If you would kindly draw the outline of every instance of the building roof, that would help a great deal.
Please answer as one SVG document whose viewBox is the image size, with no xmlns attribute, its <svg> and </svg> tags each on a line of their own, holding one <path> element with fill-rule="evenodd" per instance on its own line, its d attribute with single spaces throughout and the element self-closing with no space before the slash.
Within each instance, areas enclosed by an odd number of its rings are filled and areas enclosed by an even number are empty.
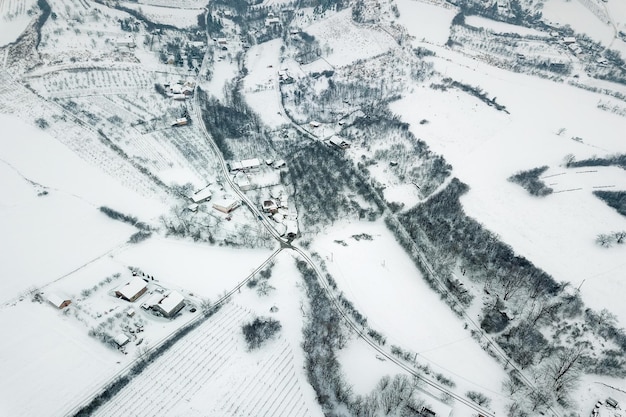
<svg viewBox="0 0 626 417">
<path fill-rule="evenodd" d="M 246 169 L 259 167 L 261 163 L 259 159 L 257 158 L 253 158 L 251 159 L 241 160 L 242 169 Z"/>
<path fill-rule="evenodd" d="M 114 337 L 114 339 L 115 343 L 119 346 L 123 346 L 127 343 L 128 343 L 130 339 L 123 333 L 121 333 Z"/>
<path fill-rule="evenodd" d="M 193 199 L 194 203 L 198 203 L 206 200 L 211 198 L 212 194 L 208 187 L 201 190 L 196 191 L 192 196 L 192 201 Z"/>
<path fill-rule="evenodd" d="M 63 303 L 67 300 L 58 295 L 58 294 L 53 293 L 48 295 L 47 300 L 58 308 L 60 308 Z"/>
<path fill-rule="evenodd" d="M 184 296 L 176 291 L 172 291 L 161 300 L 158 304 L 163 311 L 169 314 L 184 300 Z"/>
<path fill-rule="evenodd" d="M 135 276 L 127 283 L 121 287 L 117 290 L 122 296 L 128 299 L 132 299 L 134 297 L 147 286 L 146 282 L 142 278 Z"/>
</svg>

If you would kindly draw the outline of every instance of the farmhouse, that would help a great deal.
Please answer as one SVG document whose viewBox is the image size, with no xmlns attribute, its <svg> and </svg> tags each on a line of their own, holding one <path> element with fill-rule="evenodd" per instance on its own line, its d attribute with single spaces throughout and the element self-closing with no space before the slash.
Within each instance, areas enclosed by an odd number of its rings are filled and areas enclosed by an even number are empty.
<svg viewBox="0 0 626 417">
<path fill-rule="evenodd" d="M 184 296 L 176 291 L 172 291 L 162 298 L 158 303 L 153 306 L 154 309 L 162 313 L 166 317 L 171 318 L 175 316 L 185 305 L 184 300 Z"/>
<path fill-rule="evenodd" d="M 133 279 L 117 290 L 115 292 L 116 297 L 121 298 L 127 301 L 133 302 L 143 295 L 147 290 L 147 284 L 142 278 L 138 277 L 133 277 Z"/>
<path fill-rule="evenodd" d="M 350 144 L 337 135 L 335 135 L 330 138 L 329 142 L 336 147 L 340 149 L 344 150 L 350 147 Z"/>
<path fill-rule="evenodd" d="M 311 121 L 309 124 L 310 127 L 315 128 L 319 127 L 320 125 L 320 123 L 316 121 Z"/>
<path fill-rule="evenodd" d="M 193 202 L 197 204 L 210 200 L 212 196 L 212 194 L 208 187 L 204 187 L 206 188 L 196 191 L 191 197 Z"/>
<path fill-rule="evenodd" d="M 58 295 L 53 293 L 54 294 L 50 294 L 47 298 L 48 303 L 49 302 L 57 308 L 62 309 L 70 305 L 72 300 L 64 298 Z"/>
<path fill-rule="evenodd" d="M 124 47 L 133 48 L 136 46 L 135 41 L 132 36 L 127 36 L 129 37 L 121 38 L 116 40 L 115 43 L 117 47 Z"/>
<path fill-rule="evenodd" d="M 240 204 L 240 201 L 232 199 L 224 199 L 222 200 L 213 204 L 213 208 L 226 214 L 231 212 L 237 208 Z"/>
<path fill-rule="evenodd" d="M 563 43 L 567 45 L 571 44 L 576 43 L 576 38 L 574 37 L 564 37 L 562 41 L 563 41 Z"/>
</svg>

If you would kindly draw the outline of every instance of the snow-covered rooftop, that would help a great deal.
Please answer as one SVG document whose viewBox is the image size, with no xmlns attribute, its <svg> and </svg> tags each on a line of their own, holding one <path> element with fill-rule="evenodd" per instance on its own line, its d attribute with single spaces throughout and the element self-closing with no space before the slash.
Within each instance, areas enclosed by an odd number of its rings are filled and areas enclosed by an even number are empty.
<svg viewBox="0 0 626 417">
<path fill-rule="evenodd" d="M 141 291 L 146 287 L 146 282 L 141 278 L 136 276 L 131 279 L 128 283 L 121 287 L 117 290 L 123 297 L 129 299 L 129 300 L 133 298 Z"/>
<path fill-rule="evenodd" d="M 184 300 L 184 296 L 176 291 L 172 291 L 162 299 L 159 303 L 160 308 L 164 311 L 169 314 Z"/>
<path fill-rule="evenodd" d="M 208 187 L 201 190 L 197 191 L 192 195 L 192 199 L 195 203 L 199 203 L 207 200 L 211 198 L 212 194 Z"/>
</svg>

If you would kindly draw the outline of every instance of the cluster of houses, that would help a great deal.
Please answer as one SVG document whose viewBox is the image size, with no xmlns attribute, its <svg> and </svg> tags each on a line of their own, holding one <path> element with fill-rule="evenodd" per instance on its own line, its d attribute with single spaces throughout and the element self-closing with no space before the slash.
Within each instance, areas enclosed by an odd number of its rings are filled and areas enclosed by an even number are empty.
<svg viewBox="0 0 626 417">
<path fill-rule="evenodd" d="M 179 101 L 184 101 L 188 98 L 192 97 L 194 93 L 195 85 L 195 80 L 191 77 L 186 80 L 173 81 L 164 83 L 164 87 L 167 95 L 173 99 Z M 185 124 L 187 122 L 185 119 Z"/>
<path fill-rule="evenodd" d="M 173 318 L 184 308 L 185 304 L 184 296 L 178 292 L 173 290 L 167 291 L 159 287 L 150 293 L 148 299 L 141 304 L 141 308 L 154 311 L 167 318 Z M 142 278 L 138 276 L 134 276 L 129 281 L 115 290 L 115 296 L 128 302 L 133 303 L 143 296 L 148 290 L 148 283 Z M 132 313 L 134 316 L 134 308 Z"/>
<path fill-rule="evenodd" d="M 290 84 L 294 82 L 294 78 L 290 75 L 287 69 L 286 68 L 278 71 L 278 74 L 279 82 L 285 84 Z"/>
<path fill-rule="evenodd" d="M 193 212 L 197 212 L 200 204 L 207 202 L 212 199 L 212 194 L 209 188 L 209 184 L 207 186 L 194 192 L 191 196 L 192 203 L 186 208 Z M 225 197 L 219 200 L 215 200 L 212 205 L 214 209 L 223 213 L 228 214 L 235 210 L 242 203 L 238 200 Z"/>
<path fill-rule="evenodd" d="M 565 37 L 562 39 L 562 43 L 567 46 L 568 49 L 576 55 L 579 55 L 583 53 L 583 51 L 579 44 L 577 42 L 575 37 Z"/>
<path fill-rule="evenodd" d="M 297 213 L 293 210 L 290 210 L 288 198 L 281 193 L 270 194 L 270 198 L 263 200 L 261 209 L 277 224 L 275 228 L 281 235 L 291 239 L 295 238 L 298 233 Z"/>
</svg>

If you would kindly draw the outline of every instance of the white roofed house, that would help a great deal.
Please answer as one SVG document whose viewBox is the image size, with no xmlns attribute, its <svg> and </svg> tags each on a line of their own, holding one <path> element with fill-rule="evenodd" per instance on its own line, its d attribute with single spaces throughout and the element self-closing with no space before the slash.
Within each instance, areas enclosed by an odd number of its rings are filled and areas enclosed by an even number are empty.
<svg viewBox="0 0 626 417">
<path fill-rule="evenodd" d="M 329 142 L 333 145 L 340 149 L 344 150 L 350 147 L 350 144 L 339 136 L 335 135 L 330 138 Z"/>
<path fill-rule="evenodd" d="M 124 333 L 119 333 L 121 334 L 116 335 L 113 340 L 119 348 L 120 348 L 127 344 L 130 340 Z"/>
<path fill-rule="evenodd" d="M 71 300 L 67 298 L 65 298 L 53 293 L 48 295 L 47 300 L 49 302 L 57 308 L 59 309 L 63 309 L 71 304 Z"/>
<path fill-rule="evenodd" d="M 224 199 L 219 201 L 214 202 L 213 207 L 217 210 L 227 214 L 231 212 L 241 205 L 239 200 L 231 199 Z"/>
<path fill-rule="evenodd" d="M 247 170 L 255 170 L 259 168 L 261 164 L 260 160 L 257 158 L 253 158 L 251 159 L 242 160 L 241 162 L 242 170 L 246 171 Z"/>
<path fill-rule="evenodd" d="M 116 290 L 115 293 L 116 296 L 130 302 L 133 302 L 143 295 L 147 290 L 147 284 L 142 278 L 135 276 L 127 283 Z"/>
<path fill-rule="evenodd" d="M 156 304 L 152 307 L 161 313 L 166 317 L 171 318 L 175 316 L 185 305 L 184 300 L 184 296 L 176 291 L 171 291 L 165 296 Z"/>
<path fill-rule="evenodd" d="M 210 200 L 212 196 L 212 194 L 208 187 L 204 187 L 206 188 L 196 191 L 191 197 L 193 202 L 197 204 Z"/>
</svg>

